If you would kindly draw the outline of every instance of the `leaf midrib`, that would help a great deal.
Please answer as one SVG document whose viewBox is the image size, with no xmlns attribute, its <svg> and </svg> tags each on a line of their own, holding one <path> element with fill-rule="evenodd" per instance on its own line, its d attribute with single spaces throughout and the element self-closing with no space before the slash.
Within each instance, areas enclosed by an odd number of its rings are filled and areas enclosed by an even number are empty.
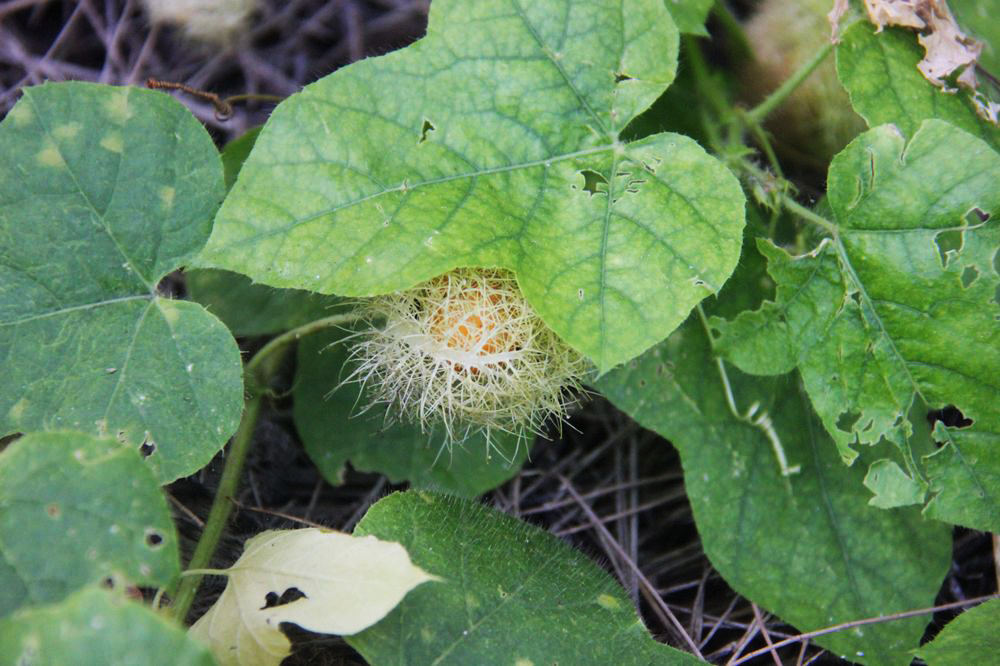
<svg viewBox="0 0 1000 666">
<path fill-rule="evenodd" d="M 372 193 L 316 212 L 301 218 L 297 218 L 293 222 L 237 240 L 228 244 L 229 248 L 255 244 L 262 239 L 285 234 L 291 230 L 320 218 L 338 213 L 342 210 L 371 201 L 387 194 L 399 192 L 406 193 L 421 188 L 459 180 L 468 179 L 548 165 L 552 163 L 570 160 L 580 157 L 618 150 L 622 143 L 615 142 L 527 162 L 488 168 L 411 183 L 405 179 L 398 184 Z M 317 164 L 329 163 L 318 159 Z"/>
</svg>

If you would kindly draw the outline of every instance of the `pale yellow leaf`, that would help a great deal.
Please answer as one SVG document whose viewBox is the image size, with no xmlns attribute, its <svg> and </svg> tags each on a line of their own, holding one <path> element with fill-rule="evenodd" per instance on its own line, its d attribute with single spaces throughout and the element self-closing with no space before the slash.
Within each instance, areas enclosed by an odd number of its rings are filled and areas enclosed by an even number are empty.
<svg viewBox="0 0 1000 666">
<path fill-rule="evenodd" d="M 230 580 L 216 604 L 190 628 L 191 634 L 209 645 L 221 666 L 276 666 L 290 652 L 290 644 L 278 628 L 282 622 L 289 622 L 316 633 L 349 635 L 362 631 L 389 613 L 412 588 L 435 578 L 412 564 L 406 550 L 398 543 L 382 541 L 370 536 L 356 537 L 338 532 L 310 528 L 306 529 L 265 532 L 247 541 L 243 555 L 225 574 Z M 289 590 L 294 588 L 304 595 L 290 602 L 274 605 Z"/>
</svg>

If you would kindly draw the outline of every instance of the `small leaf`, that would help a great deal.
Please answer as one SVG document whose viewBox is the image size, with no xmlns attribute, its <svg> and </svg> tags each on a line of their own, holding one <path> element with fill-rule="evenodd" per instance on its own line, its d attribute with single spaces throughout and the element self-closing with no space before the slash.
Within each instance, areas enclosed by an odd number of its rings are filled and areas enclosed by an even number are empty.
<svg viewBox="0 0 1000 666">
<path fill-rule="evenodd" d="M 354 634 L 379 621 L 413 588 L 434 578 L 412 564 L 406 550 L 396 543 L 312 528 L 294 530 L 278 530 L 261 533 L 246 542 L 244 553 L 233 566 L 225 571 L 229 581 L 221 597 L 191 628 L 190 633 L 210 646 L 219 663 L 243 666 L 276 665 L 289 654 L 291 645 L 279 629 L 280 623 L 289 622 L 316 633 Z"/>
<path fill-rule="evenodd" d="M 709 34 L 705 27 L 705 22 L 713 4 L 713 0 L 664 0 L 664 1 L 680 32 L 701 36 L 708 36 Z"/>
<path fill-rule="evenodd" d="M 888 123 L 895 124 L 906 137 L 913 137 L 923 120 L 935 118 L 946 121 L 988 142 L 995 148 L 1000 148 L 1000 131 L 978 116 L 967 92 L 949 93 L 929 82 L 916 67 L 922 55 L 913 35 L 904 30 L 891 28 L 875 34 L 875 27 L 865 22 L 857 22 L 846 31 L 837 49 L 837 69 L 839 78 L 848 92 L 854 109 L 872 127 Z"/>
<path fill-rule="evenodd" d="M 678 34 L 662 0 L 557 0 L 542 4 L 508 0 L 480 0 L 472 6 L 459 0 L 434 0 L 426 38 L 400 51 L 355 63 L 307 87 L 275 108 L 219 215 L 200 264 L 240 272 L 266 284 L 348 296 L 368 296 L 399 291 L 460 266 L 489 266 L 514 270 L 523 293 L 542 319 L 564 340 L 605 370 L 640 353 L 676 328 L 695 304 L 721 287 L 738 262 L 745 199 L 734 176 L 692 140 L 669 132 L 623 144 L 619 132 L 666 89 L 675 76 Z"/>
<path fill-rule="evenodd" d="M 932 605 L 951 559 L 951 532 L 947 525 L 925 520 L 914 508 L 887 511 L 868 506 L 860 466 L 844 467 L 794 376 L 754 378 L 726 365 L 728 384 L 724 383 L 698 320 L 694 319 L 634 363 L 608 374 L 597 383 L 606 396 L 640 423 L 669 439 L 681 453 L 687 492 L 706 554 L 731 587 L 802 631 Z M 816 643 L 859 664 L 909 665 L 927 619 L 915 618 L 817 637 Z M 782 476 L 773 448 L 773 439 L 780 442 L 791 466 L 800 466 L 799 473 Z M 758 404 L 752 418 L 739 416 L 730 408 L 730 399 L 742 415 L 751 404 Z"/>
<path fill-rule="evenodd" d="M 188 110 L 163 92 L 73 82 L 30 87 L 0 125 L 0 273 L 0 358 L 4 359 L 4 390 L 0 395 L 0 434 L 66 428 L 117 436 L 136 449 L 144 445 L 148 463 L 163 483 L 194 472 L 207 463 L 236 428 L 242 408 L 242 367 L 235 341 L 220 323 L 195 304 L 170 300 L 157 294 L 157 282 L 195 254 L 205 242 L 223 192 L 220 160 L 209 135 Z"/>
<path fill-rule="evenodd" d="M 619 584 L 590 560 L 546 532 L 476 503 L 423 491 L 392 494 L 371 507 L 354 532 L 402 542 L 418 565 L 442 577 L 439 583 L 418 588 L 379 624 L 347 639 L 371 664 L 394 663 L 405 654 L 407 663 L 448 665 L 493 663 L 601 665 L 624 663 L 682 665 L 705 663 L 691 655 L 654 641 L 635 613 L 634 606 Z"/>
<path fill-rule="evenodd" d="M 11 601 L 0 602 L 0 616 L 25 603 L 38 603 L 59 600 L 79 588 L 109 578 L 118 584 L 165 587 L 175 580 L 180 568 L 177 537 L 170 510 L 153 473 L 134 450 L 109 439 L 67 432 L 29 434 L 10 444 L 0 455 L 0 583 L 6 597 L 13 590 L 24 590 Z"/>
<path fill-rule="evenodd" d="M 71 664 L 87 664 L 113 666 L 168 663 L 174 666 L 211 666 L 215 663 L 208 651 L 185 635 L 184 631 L 145 606 L 108 591 L 90 588 L 82 590 L 59 603 L 25 609 L 0 621 L 0 661 L 3 665 L 60 666 Z"/>
<path fill-rule="evenodd" d="M 384 473 L 394 483 L 409 481 L 414 487 L 439 490 L 464 496 L 476 496 L 496 487 L 515 475 L 527 457 L 529 443 L 503 432 L 493 432 L 490 445 L 481 432 L 446 450 L 444 433 L 422 433 L 418 424 L 386 423 L 384 409 L 377 407 L 365 411 L 366 399 L 357 383 L 339 384 L 351 371 L 343 367 L 347 354 L 342 333 L 312 335 L 299 343 L 293 407 L 295 423 L 309 456 L 330 483 L 340 483 L 344 465 L 350 459 L 352 466 L 358 470 Z"/>
<path fill-rule="evenodd" d="M 190 299 L 202 305 L 225 324 L 235 336 L 254 336 L 276 334 L 336 313 L 335 308 L 343 303 L 341 299 L 300 290 L 278 289 L 255 283 L 245 276 L 227 271 L 208 269 L 194 269 L 185 272 L 186 285 Z"/>
<path fill-rule="evenodd" d="M 928 666 L 968 666 L 974 664 L 984 664 L 995 663 L 997 654 L 1000 654 L 1000 599 L 993 599 L 964 612 L 945 626 L 943 630 L 933 640 L 916 651 L 917 656 L 925 660 Z"/>
</svg>

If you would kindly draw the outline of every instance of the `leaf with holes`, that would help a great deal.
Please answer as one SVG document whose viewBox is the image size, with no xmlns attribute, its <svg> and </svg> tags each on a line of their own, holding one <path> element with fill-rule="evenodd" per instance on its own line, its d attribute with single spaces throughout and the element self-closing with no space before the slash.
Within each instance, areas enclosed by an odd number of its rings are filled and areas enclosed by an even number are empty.
<svg viewBox="0 0 1000 666">
<path fill-rule="evenodd" d="M 837 237 L 798 259 L 766 243 L 760 246 L 768 257 L 772 276 L 780 284 L 776 301 L 728 322 L 716 319 L 720 350 L 744 370 L 761 374 L 785 371 L 798 364 L 813 403 L 848 463 L 857 455 L 851 445 L 873 445 L 884 438 L 899 446 L 903 466 L 887 459 L 873 468 L 866 482 L 877 494 L 872 502 L 885 507 L 924 502 L 928 490 L 927 516 L 980 529 L 1000 530 L 1000 417 L 994 401 L 1000 386 L 1000 302 L 1000 222 L 1000 156 L 982 141 L 946 123 L 928 119 L 907 143 L 893 126 L 880 126 L 860 136 L 832 161 L 829 177 L 829 200 L 837 222 Z M 933 435 L 944 447 L 918 463 L 909 443 L 917 417 L 954 405 L 969 422 L 936 427 Z"/>
<path fill-rule="evenodd" d="M 406 550 L 397 543 L 313 528 L 262 532 L 246 542 L 243 554 L 231 568 L 218 572 L 229 577 L 221 598 L 191 627 L 190 634 L 210 646 L 219 663 L 243 666 L 276 665 L 290 653 L 291 644 L 278 628 L 281 623 L 290 622 L 315 633 L 354 634 L 379 621 L 412 589 L 435 578 L 412 564 Z"/>
<path fill-rule="evenodd" d="M 624 654 L 634 664 L 686 665 L 704 663 L 691 655 L 656 642 L 636 615 L 634 606 L 619 584 L 589 559 L 546 532 L 474 502 L 423 491 L 393 494 L 372 506 L 357 527 L 354 534 L 372 534 L 382 539 L 400 541 L 417 564 L 440 577 L 440 582 L 416 589 L 380 623 L 347 639 L 371 663 L 390 663 L 405 655 L 408 663 L 447 665 L 481 663 L 606 665 L 620 663 Z"/>
<path fill-rule="evenodd" d="M 5 390 L 0 395 L 0 433 L 66 428 L 113 434 L 134 447 L 143 446 L 148 462 L 163 483 L 195 471 L 208 462 L 235 429 L 242 409 L 241 363 L 237 347 L 225 327 L 196 304 L 160 297 L 156 283 L 202 248 L 223 192 L 220 159 L 206 131 L 184 107 L 161 92 L 78 83 L 61 83 L 29 88 L 0 125 L 0 294 L 0 358 L 3 362 Z"/>
<path fill-rule="evenodd" d="M 154 475 L 136 451 L 113 440 L 79 433 L 55 432 L 26 435 L 8 446 L 0 455 L 0 585 L 4 592 L 0 600 L 0 616 L 21 606 L 59 600 L 79 588 L 108 579 L 118 584 L 166 587 L 179 575 L 180 564 L 177 538 L 169 507 Z"/>
<path fill-rule="evenodd" d="M 98 589 L 84 589 L 59 603 L 25 609 L 0 621 L 0 664 L 30 664 L 34 666 L 61 666 L 67 664 L 119 665 L 168 663 L 174 666 L 211 666 L 215 663 L 206 649 L 187 637 L 182 629 L 146 607 L 112 592 Z"/>
<path fill-rule="evenodd" d="M 615 404 L 642 424 L 669 439 L 681 453 L 685 485 L 705 552 L 716 569 L 734 589 L 802 631 L 932 605 L 951 560 L 951 528 L 922 518 L 914 507 L 887 512 L 867 505 L 862 468 L 843 466 L 794 376 L 752 377 L 726 365 L 725 381 L 716 364 L 706 332 L 695 317 L 666 341 L 635 361 L 599 380 L 596 386 Z M 928 618 L 913 618 L 821 636 L 813 640 L 834 653 L 863 664 L 909 665 Z M 774 452 L 774 441 L 779 442 L 797 473 L 783 476 Z M 746 411 L 753 403 L 758 406 L 749 418 Z"/>
<path fill-rule="evenodd" d="M 948 92 L 930 83 L 916 67 L 924 55 L 912 32 L 890 27 L 876 34 L 874 25 L 861 20 L 846 30 L 836 52 L 838 77 L 848 92 L 855 111 L 864 118 L 870 127 L 888 123 L 894 124 L 910 139 L 924 120 L 935 118 L 946 121 L 988 142 L 996 149 L 1000 148 L 1000 130 L 978 116 L 967 92 Z"/>
<path fill-rule="evenodd" d="M 348 458 L 355 469 L 384 473 L 392 483 L 409 482 L 413 487 L 435 489 L 463 496 L 476 496 L 494 488 L 516 475 L 527 456 L 529 444 L 508 433 L 492 433 L 490 445 L 481 432 L 444 450 L 445 438 L 443 431 L 422 433 L 419 425 L 406 423 L 387 423 L 384 407 L 366 408 L 365 398 L 356 383 L 337 384 L 351 372 L 344 368 L 347 352 L 342 333 L 327 333 L 308 337 L 299 343 L 293 407 L 295 423 L 307 452 L 325 478 L 331 483 L 340 483 Z"/>
<path fill-rule="evenodd" d="M 674 79 L 679 35 L 662 0 L 587 1 L 436 0 L 431 7 L 427 37 L 404 50 L 355 63 L 313 84 L 279 105 L 265 126 L 219 214 L 210 239 L 199 260 L 202 264 L 237 271 L 269 285 L 363 297 L 402 290 L 459 266 L 478 265 L 513 269 L 528 301 L 551 328 L 604 371 L 640 353 L 675 329 L 695 304 L 721 287 L 738 262 L 745 200 L 735 178 L 691 139 L 667 132 L 626 144 L 618 138 L 630 121 L 657 98 Z"/>
<path fill-rule="evenodd" d="M 993 599 L 964 612 L 945 626 L 943 630 L 929 643 L 921 647 L 916 653 L 921 658 L 930 666 L 966 666 L 972 664 L 987 664 L 995 662 L 996 656 L 1000 651 L 1000 634 L 997 630 L 1000 625 L 1000 599 Z"/>
</svg>

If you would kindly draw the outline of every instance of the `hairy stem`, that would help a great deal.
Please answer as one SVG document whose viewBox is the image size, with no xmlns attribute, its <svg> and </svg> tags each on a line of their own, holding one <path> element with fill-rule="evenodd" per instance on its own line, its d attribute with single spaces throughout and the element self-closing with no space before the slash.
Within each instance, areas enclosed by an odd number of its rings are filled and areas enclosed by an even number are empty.
<svg viewBox="0 0 1000 666">
<path fill-rule="evenodd" d="M 172 608 L 173 616 L 182 621 L 187 616 L 201 581 L 201 576 L 207 570 L 232 511 L 244 465 L 252 443 L 254 431 L 271 378 L 279 367 L 285 351 L 295 342 L 304 336 L 333 327 L 349 324 L 359 319 L 353 312 L 319 319 L 289 331 L 273 339 L 257 352 L 247 364 L 244 372 L 247 396 L 241 421 L 229 449 L 219 486 L 203 530 L 187 568 L 179 583 Z"/>
</svg>

